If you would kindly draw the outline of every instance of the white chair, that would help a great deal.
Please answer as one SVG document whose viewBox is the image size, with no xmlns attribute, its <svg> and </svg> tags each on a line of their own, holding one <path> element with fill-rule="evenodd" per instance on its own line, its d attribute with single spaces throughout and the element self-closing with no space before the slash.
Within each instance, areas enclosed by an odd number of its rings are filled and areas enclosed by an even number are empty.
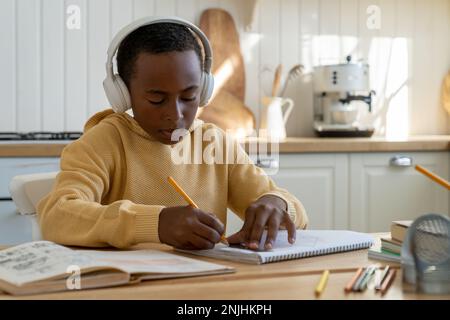
<svg viewBox="0 0 450 320">
<path fill-rule="evenodd" d="M 10 183 L 9 188 L 11 196 L 20 214 L 27 215 L 31 215 L 36 213 L 36 205 L 41 199 L 51 191 L 53 185 L 58 172 L 50 172 L 46 173 L 41 173 L 22 175 L 14 176 Z"/>
</svg>

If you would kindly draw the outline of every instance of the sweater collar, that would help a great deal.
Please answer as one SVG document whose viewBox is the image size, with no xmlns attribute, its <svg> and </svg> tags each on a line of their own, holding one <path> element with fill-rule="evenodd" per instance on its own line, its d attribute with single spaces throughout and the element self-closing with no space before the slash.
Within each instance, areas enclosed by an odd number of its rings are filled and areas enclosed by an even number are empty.
<svg viewBox="0 0 450 320">
<path fill-rule="evenodd" d="M 133 117 L 127 113 L 116 114 L 120 117 L 127 123 L 127 125 L 132 131 L 148 140 L 155 141 L 157 141 L 157 139 L 145 131 Z M 191 125 L 188 130 L 189 134 L 190 134 L 197 128 L 203 124 L 203 121 L 199 119 L 194 119 L 193 123 Z"/>
<path fill-rule="evenodd" d="M 93 115 L 86 123 L 84 127 L 84 131 L 87 131 L 102 121 L 107 121 L 116 126 L 117 126 L 118 122 L 123 124 L 131 131 L 146 139 L 146 140 L 157 141 L 157 139 L 146 132 L 130 114 L 126 113 L 116 113 L 110 108 L 99 112 Z M 203 121 L 199 119 L 195 119 L 188 130 L 189 134 L 193 132 L 196 128 L 200 127 L 203 123 Z"/>
</svg>

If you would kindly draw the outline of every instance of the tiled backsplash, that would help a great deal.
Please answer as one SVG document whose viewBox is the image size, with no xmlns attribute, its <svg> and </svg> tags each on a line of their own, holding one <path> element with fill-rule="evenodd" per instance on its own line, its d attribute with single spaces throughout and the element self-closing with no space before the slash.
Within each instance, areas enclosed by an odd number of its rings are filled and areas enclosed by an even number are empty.
<svg viewBox="0 0 450 320">
<path fill-rule="evenodd" d="M 197 23 L 201 12 L 208 7 L 222 7 L 233 15 L 239 31 L 246 72 L 246 103 L 259 119 L 260 98 L 268 93 L 274 69 L 281 62 L 286 70 L 298 62 L 305 65 L 307 74 L 293 82 L 287 92 L 294 100 L 296 104 L 288 123 L 288 136 L 312 136 L 312 96 L 310 74 L 313 64 L 342 62 L 347 54 L 352 54 L 357 59 L 365 59 L 371 65 L 373 89 L 377 91 L 375 106 L 376 124 L 379 134 L 398 129 L 413 134 L 444 134 L 449 132 L 449 117 L 439 105 L 439 89 L 444 75 L 450 68 L 450 0 L 257 0 L 251 29 L 247 29 L 250 6 L 242 2 L 250 0 L 65 0 L 1 0 L 0 5 L 0 27 L 3 31 L 0 46 L 0 93 L 2 97 L 0 131 L 63 130 L 80 131 L 87 117 L 108 105 L 102 89 L 107 45 L 116 31 L 131 20 L 146 15 L 177 15 Z M 66 22 L 71 13 L 65 12 L 71 4 L 80 12 L 80 29 L 67 29 Z M 367 22 L 372 14 L 369 7 L 374 5 L 381 10 L 380 28 L 368 29 Z"/>
</svg>

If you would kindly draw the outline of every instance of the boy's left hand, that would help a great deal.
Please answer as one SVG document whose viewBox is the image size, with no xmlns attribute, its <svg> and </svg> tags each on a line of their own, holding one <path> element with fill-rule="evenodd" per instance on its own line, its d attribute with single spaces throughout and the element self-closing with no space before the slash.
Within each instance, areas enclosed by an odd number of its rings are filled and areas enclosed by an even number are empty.
<svg viewBox="0 0 450 320">
<path fill-rule="evenodd" d="M 258 249 L 264 229 L 267 227 L 267 236 L 264 247 L 268 250 L 272 248 L 277 236 L 280 225 L 284 225 L 288 232 L 288 240 L 291 244 L 295 242 L 296 230 L 295 225 L 289 216 L 285 201 L 278 197 L 273 195 L 267 195 L 260 198 L 249 206 L 246 211 L 244 224 L 241 230 L 227 238 L 228 242 L 231 244 L 241 244 L 251 249 Z"/>
</svg>

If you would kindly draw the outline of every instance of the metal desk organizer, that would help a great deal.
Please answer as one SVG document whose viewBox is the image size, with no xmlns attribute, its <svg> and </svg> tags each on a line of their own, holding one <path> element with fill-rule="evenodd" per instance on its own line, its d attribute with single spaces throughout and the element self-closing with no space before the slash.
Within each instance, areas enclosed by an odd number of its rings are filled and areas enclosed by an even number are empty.
<svg viewBox="0 0 450 320">
<path fill-rule="evenodd" d="M 447 216 L 431 213 L 422 216 L 416 219 L 408 229 L 402 249 L 401 254 L 403 277 L 403 281 L 406 288 L 419 292 L 429 294 L 450 294 L 450 220 Z"/>
</svg>

